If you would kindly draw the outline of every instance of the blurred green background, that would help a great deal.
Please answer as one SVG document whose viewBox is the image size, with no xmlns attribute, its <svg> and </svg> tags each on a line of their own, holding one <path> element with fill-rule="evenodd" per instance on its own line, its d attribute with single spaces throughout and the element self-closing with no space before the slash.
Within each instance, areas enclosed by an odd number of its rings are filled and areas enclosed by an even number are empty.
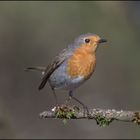
<svg viewBox="0 0 140 140">
<path fill-rule="evenodd" d="M 40 112 L 52 108 L 54 104 L 54 98 L 49 86 L 48 85 L 40 92 L 37 88 L 41 79 L 41 73 L 26 73 L 23 69 L 29 66 L 46 66 L 58 52 L 64 48 L 78 36 L 87 32 L 95 33 L 108 40 L 108 44 L 100 46 L 97 52 L 97 65 L 96 70 L 91 79 L 82 86 L 75 92 L 75 96 L 78 98 L 91 108 L 109 108 L 131 110 L 140 110 L 140 2 L 103 1 L 93 2 L 63 1 L 22 2 L 15 1 L 11 2 L 0 1 L 0 62 L 1 66 L 0 79 L 0 138 L 85 138 L 140 138 L 140 127 L 131 123 L 117 122 L 113 122 L 109 127 L 103 128 L 97 126 L 95 120 L 70 120 L 65 126 L 61 120 L 51 119 L 41 120 L 38 116 Z M 60 103 L 63 103 L 68 95 L 67 92 L 59 91 L 57 93 Z"/>
</svg>

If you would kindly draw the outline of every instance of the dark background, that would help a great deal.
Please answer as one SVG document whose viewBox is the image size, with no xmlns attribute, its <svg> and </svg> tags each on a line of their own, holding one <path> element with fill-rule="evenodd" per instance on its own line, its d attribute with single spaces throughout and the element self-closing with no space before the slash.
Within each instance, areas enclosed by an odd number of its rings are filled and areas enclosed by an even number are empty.
<svg viewBox="0 0 140 140">
<path fill-rule="evenodd" d="M 75 96 L 81 100 L 91 108 L 103 108 L 131 110 L 140 110 L 140 2 L 117 2 L 113 1 L 75 2 L 70 1 L 62 2 L 49 1 L 45 2 L 8 2 L 0 1 L 0 8 L 0 83 L 0 138 L 140 138 L 140 127 L 134 124 L 121 122 L 114 122 L 108 127 L 102 128 L 96 125 L 95 120 L 70 120 L 65 126 L 61 120 L 51 119 L 41 120 L 38 116 L 40 112 L 52 108 L 54 104 L 54 100 L 53 95 L 48 85 L 40 92 L 37 88 L 41 79 L 41 73 L 26 73 L 23 69 L 29 66 L 46 66 L 58 52 L 64 48 L 78 36 L 87 32 L 95 33 L 108 40 L 108 44 L 100 46 L 97 52 L 97 65 L 96 70 L 91 79 L 82 86 L 75 92 Z M 57 94 L 59 97 L 59 102 L 64 102 L 67 96 L 67 92 L 62 91 L 58 91 Z"/>
</svg>

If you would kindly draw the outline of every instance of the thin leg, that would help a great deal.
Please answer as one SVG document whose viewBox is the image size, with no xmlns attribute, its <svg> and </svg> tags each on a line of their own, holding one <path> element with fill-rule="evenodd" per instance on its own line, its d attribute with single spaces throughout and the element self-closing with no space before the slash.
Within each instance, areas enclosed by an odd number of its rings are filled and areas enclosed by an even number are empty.
<svg viewBox="0 0 140 140">
<path fill-rule="evenodd" d="M 70 97 L 76 101 L 83 106 L 84 110 L 84 115 L 85 113 L 85 109 L 87 112 L 88 117 L 89 115 L 89 111 L 87 106 L 79 100 L 73 96 L 72 91 L 70 91 L 69 94 Z"/>
<path fill-rule="evenodd" d="M 53 87 L 52 89 L 55 100 L 55 105 L 58 106 L 58 102 L 55 90 L 54 89 Z"/>
<path fill-rule="evenodd" d="M 67 106 L 68 104 L 72 98 L 71 97 L 70 95 L 66 100 L 65 103 Z"/>
</svg>

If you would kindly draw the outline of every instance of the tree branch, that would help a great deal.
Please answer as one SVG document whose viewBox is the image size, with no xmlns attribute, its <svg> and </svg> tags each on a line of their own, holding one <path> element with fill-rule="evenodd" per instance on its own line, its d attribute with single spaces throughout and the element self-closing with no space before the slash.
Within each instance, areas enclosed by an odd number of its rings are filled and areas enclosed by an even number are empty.
<svg viewBox="0 0 140 140">
<path fill-rule="evenodd" d="M 118 111 L 114 109 L 89 109 L 89 115 L 82 109 L 80 109 L 77 107 L 76 106 L 72 107 L 64 105 L 60 106 L 56 108 L 55 106 L 51 111 L 45 111 L 41 113 L 40 114 L 40 118 L 57 118 L 66 120 L 67 119 L 92 119 L 96 120 L 97 124 L 101 126 L 105 126 L 110 124 L 111 122 L 115 120 L 119 121 L 128 122 L 132 122 L 138 124 L 140 124 L 140 112 L 138 111 L 126 111 L 122 110 Z"/>
</svg>

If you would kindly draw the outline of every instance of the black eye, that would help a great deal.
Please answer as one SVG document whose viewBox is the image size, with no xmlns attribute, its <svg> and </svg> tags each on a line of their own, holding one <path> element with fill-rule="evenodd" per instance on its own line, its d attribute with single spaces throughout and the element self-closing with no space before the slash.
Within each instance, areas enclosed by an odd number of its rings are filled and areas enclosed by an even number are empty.
<svg viewBox="0 0 140 140">
<path fill-rule="evenodd" d="M 88 43 L 90 42 L 90 39 L 85 39 L 85 42 Z"/>
</svg>

